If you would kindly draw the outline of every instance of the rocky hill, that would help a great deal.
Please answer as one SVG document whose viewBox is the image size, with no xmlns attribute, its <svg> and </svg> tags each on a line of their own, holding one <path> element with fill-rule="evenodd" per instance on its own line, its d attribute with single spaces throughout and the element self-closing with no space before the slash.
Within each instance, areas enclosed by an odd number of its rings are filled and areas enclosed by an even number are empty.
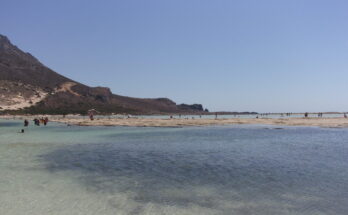
<svg viewBox="0 0 348 215">
<path fill-rule="evenodd" d="M 203 106 L 198 104 L 190 105 L 183 104 L 179 105 L 167 98 L 145 99 L 135 98 L 117 95 L 113 94 L 109 88 L 101 87 L 90 87 L 70 79 L 59 74 L 45 66 L 29 53 L 24 52 L 12 44 L 6 36 L 0 35 L 0 111 L 5 112 L 28 113 L 39 114 L 37 113 L 56 114 L 79 113 L 84 114 L 90 109 L 95 109 L 101 113 L 155 114 L 178 113 L 199 113 L 203 112 Z"/>
</svg>

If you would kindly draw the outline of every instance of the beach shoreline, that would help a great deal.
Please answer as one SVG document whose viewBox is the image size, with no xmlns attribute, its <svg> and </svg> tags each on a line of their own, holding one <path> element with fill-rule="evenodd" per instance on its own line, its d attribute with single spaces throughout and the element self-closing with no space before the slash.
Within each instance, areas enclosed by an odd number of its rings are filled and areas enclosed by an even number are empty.
<svg viewBox="0 0 348 215">
<path fill-rule="evenodd" d="M 341 117 L 320 118 L 316 117 L 310 117 L 306 118 L 302 117 L 278 118 L 223 118 L 223 117 L 215 119 L 199 118 L 148 118 L 133 117 L 129 118 L 125 117 L 121 118 L 96 117 L 93 121 L 85 117 L 65 117 L 54 115 L 46 115 L 49 119 L 49 121 L 54 122 L 63 123 L 68 125 L 81 126 L 118 126 L 141 127 L 181 127 L 204 126 L 232 125 L 241 124 L 259 124 L 268 125 L 291 126 L 303 126 L 337 128 L 348 128 L 348 119 Z M 22 120 L 26 119 L 31 120 L 42 117 L 44 115 L 33 115 L 27 116 L 21 115 L 23 116 L 0 116 L 1 119 L 15 119 Z"/>
<path fill-rule="evenodd" d="M 54 120 L 57 122 L 63 123 L 71 125 L 82 126 L 118 126 L 141 127 L 181 127 L 204 126 L 234 125 L 239 124 L 251 124 L 249 125 L 258 124 L 270 125 L 289 126 L 307 126 L 322 127 L 343 128 L 348 127 L 348 119 L 342 118 L 296 118 L 274 119 L 270 118 L 254 119 L 250 118 L 244 119 L 189 119 L 157 119 L 151 118 L 147 119 L 133 118 L 127 119 L 96 119 L 92 121 L 87 119 L 64 119 Z"/>
</svg>

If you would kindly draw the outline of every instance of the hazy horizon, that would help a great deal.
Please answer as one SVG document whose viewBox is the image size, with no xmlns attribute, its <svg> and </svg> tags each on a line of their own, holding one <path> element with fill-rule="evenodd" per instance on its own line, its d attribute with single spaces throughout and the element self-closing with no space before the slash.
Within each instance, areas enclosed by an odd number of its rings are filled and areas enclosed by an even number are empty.
<svg viewBox="0 0 348 215">
<path fill-rule="evenodd" d="M 1 34 L 7 36 L 14 45 L 38 58 L 42 63 L 60 74 L 87 85 L 108 87 L 116 94 L 141 98 L 167 97 L 178 103 L 200 103 L 211 111 L 299 112 L 348 111 L 348 101 L 344 95 L 348 90 L 348 31 L 346 21 L 348 17 L 348 1 L 298 1 L 246 1 L 240 2 L 224 0 L 218 1 L 181 0 L 175 1 L 114 1 L 90 2 L 79 0 L 68 3 L 38 0 L 30 1 L 15 1 L 3 2 L 0 11 Z"/>
</svg>

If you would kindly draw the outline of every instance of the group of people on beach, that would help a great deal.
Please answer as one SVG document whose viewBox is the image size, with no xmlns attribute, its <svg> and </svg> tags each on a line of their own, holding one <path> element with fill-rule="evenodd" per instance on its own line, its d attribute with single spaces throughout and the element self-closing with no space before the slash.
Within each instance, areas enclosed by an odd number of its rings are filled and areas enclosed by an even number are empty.
<svg viewBox="0 0 348 215">
<path fill-rule="evenodd" d="M 281 117 L 284 117 L 284 115 L 287 116 L 291 116 L 293 114 L 291 113 L 281 113 Z M 267 113 L 266 115 L 268 115 Z"/>
<path fill-rule="evenodd" d="M 322 118 L 323 117 L 323 113 L 321 112 L 318 113 L 318 118 Z M 310 115 L 306 112 L 304 115 L 306 118 Z M 347 118 L 347 114 L 345 112 L 343 115 L 344 118 Z"/>
<path fill-rule="evenodd" d="M 174 119 L 176 118 L 172 115 L 169 115 L 169 119 Z M 188 119 L 190 118 L 188 116 L 183 119 L 189 120 Z M 182 115 L 180 114 L 178 115 L 181 120 L 182 116 Z M 202 115 L 198 115 L 199 118 L 202 118 Z M 196 118 L 192 116 L 191 119 L 195 119 Z"/>
</svg>

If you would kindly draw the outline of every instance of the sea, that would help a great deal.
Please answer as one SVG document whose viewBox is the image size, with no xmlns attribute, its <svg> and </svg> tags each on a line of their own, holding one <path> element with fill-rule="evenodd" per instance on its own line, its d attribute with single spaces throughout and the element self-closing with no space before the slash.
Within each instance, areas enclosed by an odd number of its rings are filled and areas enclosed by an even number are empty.
<svg viewBox="0 0 348 215">
<path fill-rule="evenodd" d="M 46 126 L 34 126 L 33 123 L 20 134 L 24 122 L 17 120 L 0 120 L 0 215 L 98 215 L 155 215 L 159 214 L 198 215 L 212 214 L 237 215 L 348 215 L 348 129 L 344 128 L 296 127 L 261 125 L 239 125 L 173 128 L 133 127 L 80 127 L 51 122 Z"/>
</svg>

